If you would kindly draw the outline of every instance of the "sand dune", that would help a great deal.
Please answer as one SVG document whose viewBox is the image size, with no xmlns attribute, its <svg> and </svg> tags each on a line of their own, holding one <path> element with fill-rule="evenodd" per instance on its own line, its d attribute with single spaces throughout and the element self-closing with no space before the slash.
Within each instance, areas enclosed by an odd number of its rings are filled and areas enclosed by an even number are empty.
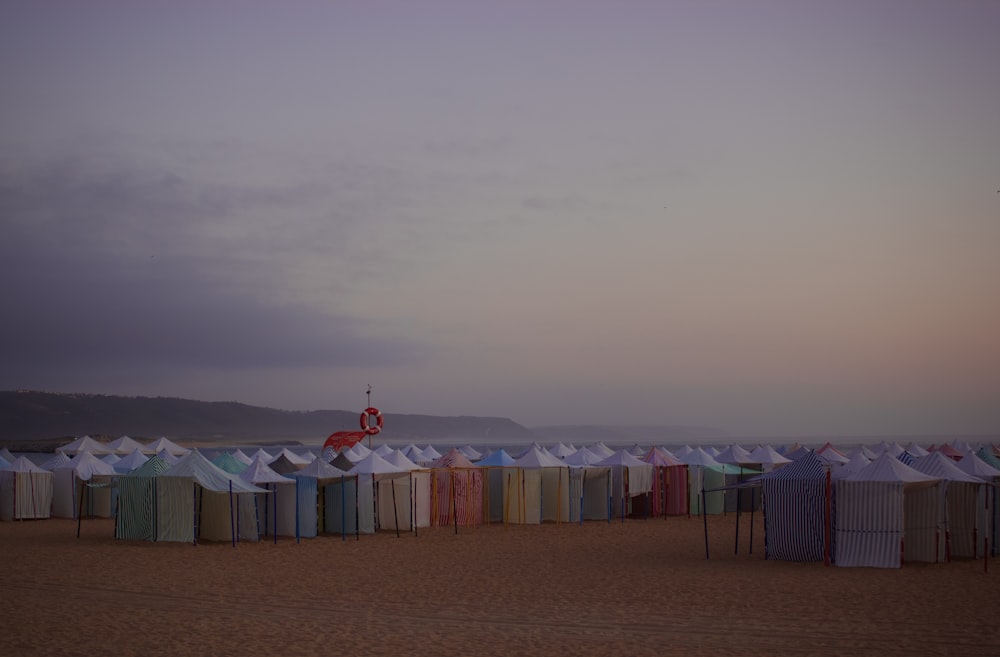
<svg viewBox="0 0 1000 657">
<path fill-rule="evenodd" d="M 72 519 L 0 523 L 0 553 L 5 557 L 0 582 L 0 647 L 4 655 L 428 655 L 887 655 L 999 655 L 1000 561 L 984 574 L 982 560 L 931 565 L 909 564 L 898 570 L 850 569 L 764 560 L 759 515 L 752 555 L 748 554 L 749 517 L 742 517 L 740 555 L 734 556 L 734 516 L 709 518 L 712 560 L 705 559 L 701 518 L 677 518 L 516 527 L 436 528 L 397 538 L 393 532 L 355 538 L 323 537 L 309 540 L 230 544 L 137 543 L 113 540 L 110 520 L 84 520 L 80 540 Z"/>
</svg>

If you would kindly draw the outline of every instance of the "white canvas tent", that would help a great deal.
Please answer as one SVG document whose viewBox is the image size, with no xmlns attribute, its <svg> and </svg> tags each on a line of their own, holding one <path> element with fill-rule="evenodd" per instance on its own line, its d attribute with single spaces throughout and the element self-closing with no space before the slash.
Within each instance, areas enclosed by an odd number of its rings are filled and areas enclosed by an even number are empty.
<svg viewBox="0 0 1000 657">
<path fill-rule="evenodd" d="M 19 456 L 0 471 L 0 519 L 5 521 L 29 519 L 50 518 L 53 490 L 53 474 L 37 466 L 25 456 Z"/>
<path fill-rule="evenodd" d="M 59 447 L 54 451 L 71 455 L 75 455 L 85 451 L 96 455 L 106 455 L 113 452 L 106 444 L 95 440 L 88 435 L 85 435 L 64 446 Z"/>
<path fill-rule="evenodd" d="M 161 437 L 142 447 L 143 453 L 151 455 L 165 452 L 171 456 L 176 457 L 181 457 L 189 454 L 192 450 L 183 447 L 177 444 L 165 437 Z"/>
<path fill-rule="evenodd" d="M 124 435 L 108 443 L 107 448 L 111 450 L 116 454 L 120 456 L 128 455 L 137 450 L 141 451 L 144 447 L 144 445 L 126 435 Z"/>
<path fill-rule="evenodd" d="M 64 518 L 75 518 L 79 515 L 111 518 L 113 509 L 111 483 L 117 473 L 111 465 L 105 463 L 91 452 L 81 452 L 68 463 L 56 467 L 53 471 L 53 487 L 52 516 Z M 88 482 L 99 487 L 88 486 Z"/>
<path fill-rule="evenodd" d="M 237 475 L 247 482 L 270 491 L 270 494 L 258 494 L 254 496 L 256 521 L 258 534 L 272 535 L 276 543 L 278 536 L 291 536 L 298 537 L 298 490 L 297 492 L 298 480 L 277 473 L 260 459 L 255 459 Z"/>
<path fill-rule="evenodd" d="M 940 478 L 940 512 L 939 551 L 948 561 L 952 557 L 974 558 L 986 554 L 977 538 L 986 535 L 987 518 L 981 512 L 985 505 L 985 481 L 960 469 L 955 461 L 936 451 L 913 460 L 911 467 L 922 473 Z"/>
<path fill-rule="evenodd" d="M 532 446 L 516 459 L 514 464 L 519 470 L 521 481 L 513 497 L 519 509 L 519 522 L 526 524 L 536 524 L 547 521 L 566 522 L 570 521 L 570 467 L 561 459 L 554 456 L 539 446 Z"/>
<path fill-rule="evenodd" d="M 906 465 L 886 451 L 869 465 L 848 477 L 835 481 L 834 561 L 837 566 L 866 566 L 888 568 L 899 568 L 905 560 L 936 561 L 939 557 L 937 550 L 937 536 L 940 525 L 939 478 L 923 474 Z"/>
<path fill-rule="evenodd" d="M 268 492 L 218 468 L 197 450 L 193 450 L 157 477 L 157 540 L 190 542 L 195 543 L 200 540 L 237 542 L 238 537 L 257 541 L 253 495 Z"/>
</svg>

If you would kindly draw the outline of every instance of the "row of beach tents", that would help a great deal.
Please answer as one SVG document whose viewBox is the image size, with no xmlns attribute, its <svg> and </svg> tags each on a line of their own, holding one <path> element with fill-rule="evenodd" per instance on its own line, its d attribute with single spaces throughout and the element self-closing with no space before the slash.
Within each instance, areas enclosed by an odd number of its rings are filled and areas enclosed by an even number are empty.
<svg viewBox="0 0 1000 657">
<path fill-rule="evenodd" d="M 413 531 L 432 526 L 466 526 L 491 522 L 527 524 L 667 515 L 711 514 L 759 508 L 764 512 L 766 557 L 775 559 L 820 560 L 845 566 L 897 567 L 906 561 L 932 561 L 995 554 L 997 542 L 997 485 L 1000 481 L 1000 461 L 991 445 L 973 453 L 969 445 L 944 445 L 930 452 L 913 444 L 905 448 L 893 443 L 841 452 L 828 443 L 819 449 L 741 448 L 611 449 L 600 443 L 585 447 L 532 445 L 514 457 L 501 449 L 485 455 L 468 446 L 441 454 L 431 447 L 394 449 L 384 444 L 374 451 L 359 444 L 328 459 L 283 450 L 275 456 L 261 449 L 250 457 L 239 449 L 210 458 L 162 439 L 148 445 L 124 437 L 108 445 L 85 437 L 66 446 L 42 466 L 0 450 L 0 504 L 0 520 L 96 515 L 116 518 L 116 537 L 129 540 L 216 541 L 258 540 L 265 536 L 313 537 L 321 534 L 358 535 L 382 530 Z"/>
</svg>

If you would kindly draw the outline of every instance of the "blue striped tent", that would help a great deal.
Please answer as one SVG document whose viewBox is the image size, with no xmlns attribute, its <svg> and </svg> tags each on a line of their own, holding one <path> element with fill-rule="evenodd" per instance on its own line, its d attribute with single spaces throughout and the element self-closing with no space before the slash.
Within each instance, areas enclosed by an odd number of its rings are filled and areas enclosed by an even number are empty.
<svg viewBox="0 0 1000 657">
<path fill-rule="evenodd" d="M 796 561 L 826 561 L 829 555 L 830 527 L 830 507 L 829 466 L 813 452 L 808 453 L 791 463 L 758 478 L 762 488 L 765 529 L 765 559 Z"/>
<path fill-rule="evenodd" d="M 160 457 L 154 455 L 139 467 L 129 473 L 118 476 L 118 509 L 116 518 L 115 537 L 119 539 L 156 541 L 156 476 L 171 466 Z"/>
</svg>

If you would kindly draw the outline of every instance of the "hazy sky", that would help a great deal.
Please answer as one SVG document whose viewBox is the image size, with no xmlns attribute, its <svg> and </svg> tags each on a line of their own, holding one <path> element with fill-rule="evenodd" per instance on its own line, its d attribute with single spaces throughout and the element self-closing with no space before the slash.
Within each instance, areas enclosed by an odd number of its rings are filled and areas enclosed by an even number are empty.
<svg viewBox="0 0 1000 657">
<path fill-rule="evenodd" d="M 439 2 L 105 2 L 0 1 L 0 388 L 232 400 L 287 409 L 362 409 L 367 384 L 384 413 L 505 416 L 525 424 L 705 424 L 739 435 L 999 433 L 1000 410 L 1000 2 L 944 1 Z"/>
</svg>

